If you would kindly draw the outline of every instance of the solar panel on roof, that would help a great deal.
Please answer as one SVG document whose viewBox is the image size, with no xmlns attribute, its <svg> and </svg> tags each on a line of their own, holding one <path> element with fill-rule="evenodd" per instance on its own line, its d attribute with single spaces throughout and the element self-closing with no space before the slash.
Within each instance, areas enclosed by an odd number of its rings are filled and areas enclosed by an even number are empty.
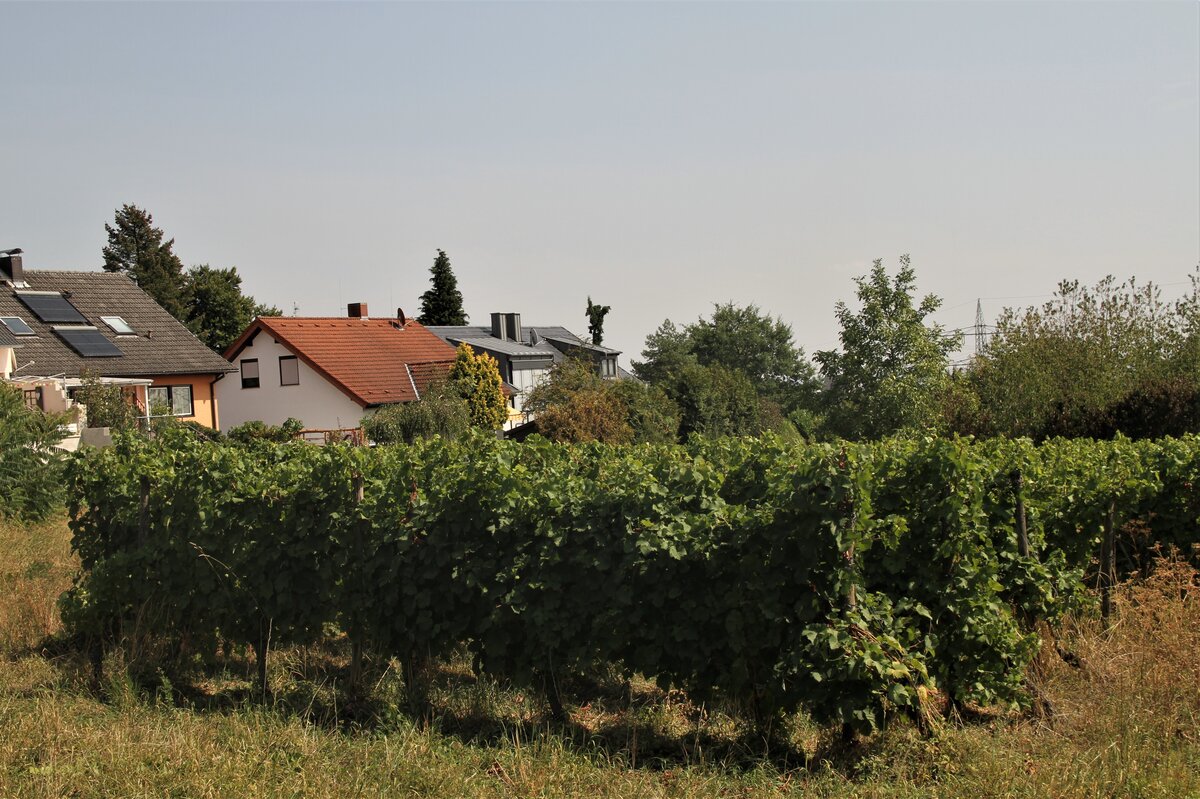
<svg viewBox="0 0 1200 799">
<path fill-rule="evenodd" d="M 85 357 L 117 357 L 122 356 L 122 352 L 97 329 L 93 327 L 56 327 L 53 331 L 79 354 Z"/>
<path fill-rule="evenodd" d="M 32 293 L 18 292 L 16 296 L 25 305 L 43 322 L 52 323 L 86 323 L 86 319 L 65 297 L 57 293 Z"/>
</svg>

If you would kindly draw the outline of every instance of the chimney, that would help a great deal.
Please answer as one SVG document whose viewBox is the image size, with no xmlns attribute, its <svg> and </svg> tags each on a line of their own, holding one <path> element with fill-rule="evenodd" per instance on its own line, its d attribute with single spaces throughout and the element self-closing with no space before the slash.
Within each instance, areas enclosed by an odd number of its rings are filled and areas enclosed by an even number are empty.
<svg viewBox="0 0 1200 799">
<path fill-rule="evenodd" d="M 365 303 L 349 303 L 347 307 L 349 318 L 357 318 L 368 319 L 368 305 Z"/>
<path fill-rule="evenodd" d="M 499 313 L 491 313 L 491 335 L 502 340 L 507 340 L 507 327 L 505 314 Z"/>
<path fill-rule="evenodd" d="M 0 280 L 6 281 L 14 286 L 24 286 L 22 259 L 21 253 L 23 252 L 20 248 L 0 251 Z"/>
<path fill-rule="evenodd" d="M 520 343 L 522 342 L 522 331 L 520 313 L 505 313 L 507 332 L 510 340 Z"/>
</svg>

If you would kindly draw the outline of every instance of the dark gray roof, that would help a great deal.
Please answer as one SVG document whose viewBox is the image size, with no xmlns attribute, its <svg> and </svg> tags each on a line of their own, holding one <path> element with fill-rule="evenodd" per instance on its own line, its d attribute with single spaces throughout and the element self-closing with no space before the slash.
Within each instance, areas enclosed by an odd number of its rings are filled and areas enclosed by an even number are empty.
<svg viewBox="0 0 1200 799">
<path fill-rule="evenodd" d="M 448 335 L 448 340 L 458 343 L 467 343 L 475 349 L 485 349 L 513 356 L 530 356 L 551 357 L 557 354 L 557 350 L 547 344 L 532 345 L 505 340 L 489 336 L 485 337 L 460 337 L 453 335 Z"/>
<path fill-rule="evenodd" d="M 120 357 L 83 358 L 53 332 L 54 324 L 43 322 L 17 298 L 15 290 L 0 282 L 0 316 L 18 316 L 33 328 L 36 335 L 20 337 L 16 343 L 22 347 L 19 357 L 21 363 L 34 362 L 19 371 L 18 376 L 40 376 L 63 375 L 77 378 L 84 370 L 105 376 L 150 377 L 162 375 L 231 373 L 236 368 L 201 342 L 181 323 L 160 306 L 122 273 L 34 270 L 26 269 L 23 277 L 30 291 L 70 292 L 69 302 L 94 326 L 122 352 Z M 100 316 L 120 316 L 132 327 L 136 336 L 118 336 L 101 320 Z"/>
<path fill-rule="evenodd" d="M 506 341 L 492 336 L 490 326 L 430 326 L 426 328 L 447 342 L 465 342 L 477 348 L 485 347 L 494 351 L 515 355 L 530 354 L 552 355 L 557 360 L 561 358 L 561 348 L 545 342 L 551 342 L 580 347 L 603 354 L 619 355 L 620 351 L 595 345 L 560 326 L 522 325 L 522 342 Z M 539 340 L 539 344 L 530 344 L 535 334 Z"/>
<path fill-rule="evenodd" d="M 12 334 L 1 322 L 0 325 L 0 346 L 11 347 L 20 346 L 20 339 Z M 0 315 L 10 315 L 5 313 Z"/>
</svg>

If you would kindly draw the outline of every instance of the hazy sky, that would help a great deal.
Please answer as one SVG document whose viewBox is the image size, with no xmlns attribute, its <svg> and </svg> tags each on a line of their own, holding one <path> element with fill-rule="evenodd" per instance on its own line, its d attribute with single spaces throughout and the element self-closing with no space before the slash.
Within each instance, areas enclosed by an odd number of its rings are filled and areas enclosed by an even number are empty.
<svg viewBox="0 0 1200 799">
<path fill-rule="evenodd" d="M 624 350 L 626 365 L 661 320 L 692 321 L 718 301 L 754 303 L 789 322 L 806 352 L 837 345 L 834 303 L 853 296 L 852 280 L 880 256 L 894 269 L 899 254 L 911 253 L 921 289 L 945 298 L 940 320 L 952 328 L 973 323 L 976 297 L 991 318 L 1004 306 L 1040 301 L 1065 276 L 1092 282 L 1108 273 L 1153 280 L 1178 293 L 1200 259 L 1200 4 L 1192 3 L 886 3 L 23 4 L 0 3 L 0 247 L 23 246 L 27 268 L 99 269 L 105 224 L 123 202 L 149 209 L 186 264 L 236 265 L 256 298 L 302 315 L 343 315 L 347 301 L 368 301 L 374 316 L 401 307 L 415 315 L 437 247 L 448 251 L 472 320 L 485 325 L 490 311 L 519 311 L 526 323 L 562 324 L 584 335 L 586 297 L 611 306 L 606 343 Z"/>
</svg>

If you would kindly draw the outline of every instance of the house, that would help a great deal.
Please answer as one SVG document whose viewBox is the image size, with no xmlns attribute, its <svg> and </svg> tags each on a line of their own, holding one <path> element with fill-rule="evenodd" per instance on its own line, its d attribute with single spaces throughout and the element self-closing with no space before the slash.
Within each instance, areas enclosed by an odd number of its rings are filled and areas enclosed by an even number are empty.
<svg viewBox="0 0 1200 799">
<path fill-rule="evenodd" d="M 0 362 L 9 361 L 0 374 L 25 390 L 27 401 L 46 411 L 66 410 L 71 404 L 69 397 L 88 374 L 103 382 L 121 385 L 144 417 L 156 412 L 215 428 L 220 425 L 213 384 L 233 368 L 122 273 L 37 270 L 24 270 L 20 249 L 0 252 Z M 6 359 L 3 350 L 13 351 Z"/>
<path fill-rule="evenodd" d="M 455 349 L 398 310 L 394 318 L 370 318 L 367 303 L 349 304 L 347 317 L 258 317 L 224 353 L 235 373 L 217 384 L 217 395 L 221 406 L 223 430 L 254 420 L 278 426 L 289 418 L 299 419 L 309 429 L 342 430 L 358 426 L 362 418 L 381 406 L 417 400 L 432 381 L 447 374 L 455 358 Z"/>
<path fill-rule="evenodd" d="M 522 326 L 520 313 L 491 313 L 491 326 L 429 326 L 430 331 L 451 345 L 466 343 L 476 350 L 486 352 L 497 360 L 502 378 L 513 387 L 512 406 L 515 412 L 510 417 L 509 428 L 523 421 L 523 404 L 528 392 L 544 378 L 552 366 L 568 357 L 579 357 L 592 360 L 601 376 L 612 379 L 623 379 L 633 377 L 618 365 L 619 351 L 594 344 L 575 335 L 562 326 Z"/>
</svg>

